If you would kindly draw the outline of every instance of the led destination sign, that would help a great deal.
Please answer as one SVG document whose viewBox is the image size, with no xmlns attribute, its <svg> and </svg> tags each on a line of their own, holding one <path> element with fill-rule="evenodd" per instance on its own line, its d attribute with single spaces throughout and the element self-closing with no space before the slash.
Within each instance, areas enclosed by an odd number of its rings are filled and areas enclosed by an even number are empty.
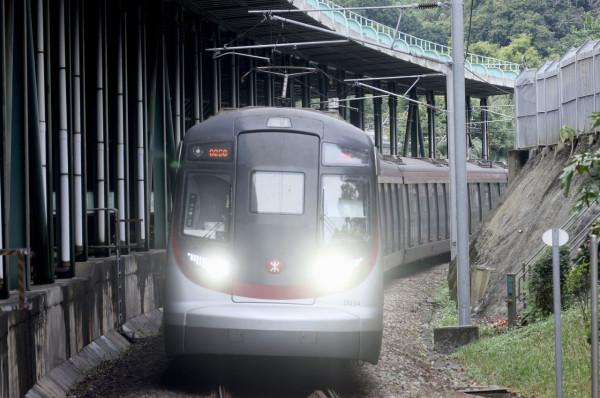
<svg viewBox="0 0 600 398">
<path fill-rule="evenodd" d="M 221 143 L 195 144 L 188 145 L 187 156 L 187 160 L 194 161 L 230 161 L 232 157 L 233 142 L 219 142 Z"/>
</svg>

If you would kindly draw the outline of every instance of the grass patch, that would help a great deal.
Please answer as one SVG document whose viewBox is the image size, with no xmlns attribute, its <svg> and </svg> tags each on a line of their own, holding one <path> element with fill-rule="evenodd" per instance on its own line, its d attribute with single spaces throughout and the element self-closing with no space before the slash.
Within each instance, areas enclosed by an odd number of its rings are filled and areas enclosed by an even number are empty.
<svg viewBox="0 0 600 398">
<path fill-rule="evenodd" d="M 545 398 L 555 397 L 554 334 L 554 319 L 552 315 L 544 320 L 528 326 L 514 329 L 500 334 L 493 332 L 489 325 L 480 325 L 480 340 L 457 351 L 452 357 L 465 366 L 469 375 L 479 382 L 508 388 L 512 391 L 528 397 Z M 591 348 L 587 340 L 587 330 L 580 312 L 576 308 L 562 312 L 563 393 L 565 397 L 589 397 L 591 393 Z M 437 302 L 439 308 L 434 312 L 433 327 L 456 325 L 456 304 L 452 300 L 443 298 Z M 445 314 L 451 314 L 445 321 L 437 318 Z M 442 288 L 437 296 L 447 294 L 447 289 Z M 448 308 L 442 309 L 442 303 Z"/>
<path fill-rule="evenodd" d="M 432 314 L 432 318 L 429 325 L 432 332 L 434 328 L 458 325 L 457 307 L 456 303 L 450 297 L 448 284 L 444 282 L 434 298 L 435 302 L 435 306 Z"/>
</svg>

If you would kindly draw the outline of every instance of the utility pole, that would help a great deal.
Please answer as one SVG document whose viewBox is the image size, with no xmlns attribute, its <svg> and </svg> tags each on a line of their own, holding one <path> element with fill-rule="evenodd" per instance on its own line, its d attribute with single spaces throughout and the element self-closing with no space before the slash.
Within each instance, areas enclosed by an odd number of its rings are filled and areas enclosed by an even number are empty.
<svg viewBox="0 0 600 398">
<path fill-rule="evenodd" d="M 456 246 L 457 282 L 458 316 L 459 326 L 467 326 L 471 324 L 470 313 L 470 283 L 469 260 L 469 237 L 467 204 L 468 200 L 466 178 L 466 130 L 464 63 L 463 10 L 463 0 L 452 0 L 452 25 L 451 29 L 452 43 L 452 68 L 453 82 L 452 86 L 453 110 L 454 155 L 455 159 L 453 163 L 454 168 L 449 171 L 455 175 L 454 181 L 456 185 L 456 196 L 452 203 L 456 208 L 455 214 L 457 218 L 452 221 L 457 224 Z"/>
</svg>

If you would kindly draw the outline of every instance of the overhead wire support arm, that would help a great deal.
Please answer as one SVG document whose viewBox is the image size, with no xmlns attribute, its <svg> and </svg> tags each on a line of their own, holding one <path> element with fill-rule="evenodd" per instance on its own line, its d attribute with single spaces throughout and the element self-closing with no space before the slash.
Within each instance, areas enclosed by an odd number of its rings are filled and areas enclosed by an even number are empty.
<svg viewBox="0 0 600 398">
<path fill-rule="evenodd" d="M 220 53 L 220 51 L 216 51 L 213 56 L 213 60 L 222 57 L 226 55 L 237 55 L 263 60 L 268 62 L 271 60 L 267 57 L 259 56 L 250 54 L 235 52 L 236 51 L 231 51 L 223 53 Z"/>
<path fill-rule="evenodd" d="M 387 80 L 408 79 L 421 78 L 432 77 L 436 77 L 447 76 L 443 73 L 433 73 L 429 74 L 412 75 L 402 76 L 377 77 L 358 78 L 350 79 L 345 79 L 344 82 L 359 82 L 364 81 L 383 80 Z"/>
<path fill-rule="evenodd" d="M 365 84 L 360 82 L 354 83 L 358 86 L 367 88 L 376 91 L 392 96 L 405 99 L 406 100 L 426 107 L 432 109 L 445 113 L 447 113 L 446 109 L 441 108 L 416 100 L 410 98 L 403 95 L 391 92 L 377 87 L 371 86 Z"/>
</svg>

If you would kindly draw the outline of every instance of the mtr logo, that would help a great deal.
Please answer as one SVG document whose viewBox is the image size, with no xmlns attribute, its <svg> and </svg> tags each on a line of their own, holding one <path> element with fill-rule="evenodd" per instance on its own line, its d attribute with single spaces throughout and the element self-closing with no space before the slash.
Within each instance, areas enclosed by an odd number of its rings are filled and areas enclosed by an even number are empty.
<svg viewBox="0 0 600 398">
<path fill-rule="evenodd" d="M 272 260 L 267 263 L 266 268 L 269 273 L 274 274 L 276 274 L 281 273 L 284 267 L 283 264 L 280 260 Z"/>
</svg>

